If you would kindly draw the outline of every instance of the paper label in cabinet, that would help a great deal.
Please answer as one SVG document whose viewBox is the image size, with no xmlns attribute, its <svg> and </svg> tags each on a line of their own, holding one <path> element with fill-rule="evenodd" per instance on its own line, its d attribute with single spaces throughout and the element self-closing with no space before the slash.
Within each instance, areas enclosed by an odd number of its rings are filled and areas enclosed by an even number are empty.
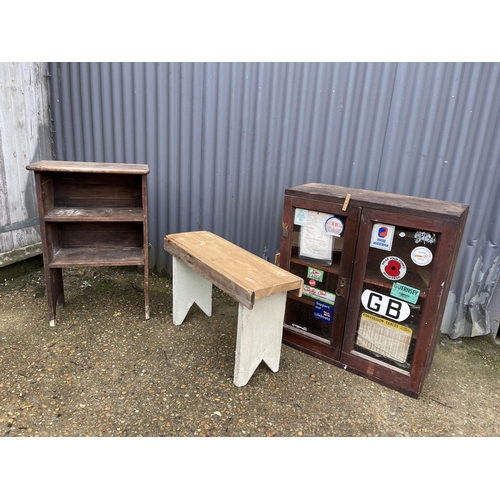
<svg viewBox="0 0 500 500">
<path fill-rule="evenodd" d="M 332 293 L 312 287 L 308 285 L 304 284 L 303 287 L 303 295 L 334 305 L 336 295 Z"/>
<path fill-rule="evenodd" d="M 420 266 L 424 266 L 428 265 L 432 261 L 433 257 L 432 251 L 425 247 L 421 246 L 413 249 L 411 253 L 411 259 L 415 264 Z"/>
<path fill-rule="evenodd" d="M 396 256 L 390 256 L 383 259 L 380 265 L 380 270 L 384 277 L 388 279 L 393 281 L 401 279 L 405 276 L 406 272 L 406 265 L 403 260 Z"/>
<path fill-rule="evenodd" d="M 305 209 L 296 208 L 295 210 L 294 219 L 294 224 L 301 226 L 307 225 L 308 215 L 308 211 Z"/>
<path fill-rule="evenodd" d="M 416 304 L 418 300 L 420 294 L 420 290 L 400 283 L 394 283 L 391 290 L 390 294 L 393 296 L 411 303 Z"/>
<path fill-rule="evenodd" d="M 365 313 L 362 313 L 359 325 L 358 334 L 356 344 L 378 354 L 402 363 L 406 361 L 410 344 L 412 333 L 411 329 L 402 325 Z"/>
<path fill-rule="evenodd" d="M 395 226 L 384 224 L 377 223 L 373 225 L 370 246 L 371 247 L 382 249 L 388 251 L 392 251 L 392 246 L 395 230 Z"/>
<path fill-rule="evenodd" d="M 299 257 L 304 257 L 324 261 L 327 266 L 331 264 L 333 244 L 333 236 L 329 235 L 325 230 L 325 222 L 331 215 L 321 212 L 307 211 L 307 223 L 300 228 Z"/>
<path fill-rule="evenodd" d="M 332 322 L 334 307 L 333 305 L 325 303 L 320 301 L 316 301 L 314 307 L 314 313 L 313 311 L 314 318 L 330 323 Z"/>
<path fill-rule="evenodd" d="M 324 271 L 316 269 L 312 267 L 308 267 L 307 276 L 307 278 L 312 279 L 318 282 L 322 282 L 324 277 Z"/>
<path fill-rule="evenodd" d="M 344 228 L 344 224 L 340 218 L 333 216 L 327 219 L 325 223 L 325 231 L 329 234 L 333 236 L 340 236 L 342 233 Z"/>
<path fill-rule="evenodd" d="M 435 234 L 423 231 L 417 231 L 414 236 L 414 240 L 417 245 L 419 243 L 432 244 L 436 242 L 436 236 Z"/>
</svg>

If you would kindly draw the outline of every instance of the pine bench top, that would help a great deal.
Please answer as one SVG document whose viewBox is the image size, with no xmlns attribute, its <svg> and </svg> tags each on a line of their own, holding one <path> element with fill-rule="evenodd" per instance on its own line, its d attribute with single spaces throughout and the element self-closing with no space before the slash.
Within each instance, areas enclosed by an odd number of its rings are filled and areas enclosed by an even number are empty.
<svg viewBox="0 0 500 500">
<path fill-rule="evenodd" d="M 167 235 L 164 239 L 164 249 L 186 265 L 246 307 L 251 310 L 256 300 L 278 293 L 292 291 L 301 297 L 303 284 L 302 279 L 216 235 L 206 231 L 194 231 Z"/>
</svg>

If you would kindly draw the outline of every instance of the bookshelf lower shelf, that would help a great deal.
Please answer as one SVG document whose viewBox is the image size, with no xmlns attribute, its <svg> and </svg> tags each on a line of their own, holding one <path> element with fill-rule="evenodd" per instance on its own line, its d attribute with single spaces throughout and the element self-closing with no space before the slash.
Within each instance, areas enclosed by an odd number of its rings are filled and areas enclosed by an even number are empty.
<svg viewBox="0 0 500 500">
<path fill-rule="evenodd" d="M 49 264 L 49 268 L 87 267 L 114 266 L 124 266 L 145 265 L 144 252 L 142 248 L 137 248 L 133 247 L 129 248 L 102 248 L 81 247 L 77 248 L 62 248 L 57 251 Z"/>
<path fill-rule="evenodd" d="M 54 207 L 48 211 L 44 218 L 46 222 L 144 222 L 144 217 L 142 207 L 135 208 L 123 207 L 100 207 L 96 208 L 92 207 Z"/>
</svg>

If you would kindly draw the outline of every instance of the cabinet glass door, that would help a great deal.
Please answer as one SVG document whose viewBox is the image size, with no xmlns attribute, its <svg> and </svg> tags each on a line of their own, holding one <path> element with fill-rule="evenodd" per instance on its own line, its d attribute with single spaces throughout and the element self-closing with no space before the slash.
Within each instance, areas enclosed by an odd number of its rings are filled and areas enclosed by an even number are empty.
<svg viewBox="0 0 500 500">
<path fill-rule="evenodd" d="M 304 285 L 302 298 L 289 293 L 285 315 L 285 336 L 291 332 L 296 340 L 301 337 L 311 342 L 322 343 L 329 348 L 340 349 L 342 333 L 346 309 L 346 302 L 352 269 L 352 265 L 355 247 L 355 231 L 359 216 L 359 209 L 355 208 L 343 211 L 341 204 L 314 202 L 314 205 L 303 199 L 293 198 L 289 200 L 287 236 L 285 246 L 289 250 L 281 252 L 281 265 L 304 280 Z"/>
<path fill-rule="evenodd" d="M 349 366 L 366 369 L 367 363 L 376 364 L 381 374 L 384 368 L 409 375 L 416 360 L 421 326 L 430 318 L 433 308 L 427 304 L 431 297 L 435 307 L 436 290 L 431 290 L 432 284 L 436 282 L 436 275 L 443 271 L 436 272 L 436 264 L 441 242 L 442 222 L 365 209 L 363 213 L 356 257 L 357 266 L 354 273 L 353 281 L 355 289 L 351 295 L 343 350 L 349 357 Z"/>
</svg>

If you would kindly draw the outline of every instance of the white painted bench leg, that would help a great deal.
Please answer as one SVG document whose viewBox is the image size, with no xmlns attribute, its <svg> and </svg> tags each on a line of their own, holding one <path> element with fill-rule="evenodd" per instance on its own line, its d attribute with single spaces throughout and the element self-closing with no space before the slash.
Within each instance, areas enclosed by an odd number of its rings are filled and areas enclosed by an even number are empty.
<svg viewBox="0 0 500 500">
<path fill-rule="evenodd" d="M 239 387 L 246 385 L 261 361 L 265 362 L 273 372 L 278 372 L 281 350 L 283 324 L 287 292 L 282 292 L 257 300 L 251 310 L 239 304 L 237 337 L 233 383 Z"/>
<path fill-rule="evenodd" d="M 208 281 L 188 267 L 175 257 L 173 257 L 173 321 L 174 325 L 181 325 L 194 302 L 196 303 L 207 316 L 212 316 L 212 283 Z"/>
</svg>

